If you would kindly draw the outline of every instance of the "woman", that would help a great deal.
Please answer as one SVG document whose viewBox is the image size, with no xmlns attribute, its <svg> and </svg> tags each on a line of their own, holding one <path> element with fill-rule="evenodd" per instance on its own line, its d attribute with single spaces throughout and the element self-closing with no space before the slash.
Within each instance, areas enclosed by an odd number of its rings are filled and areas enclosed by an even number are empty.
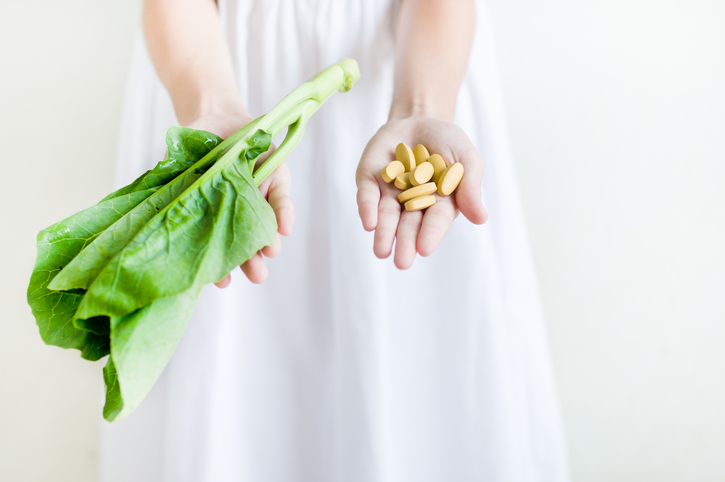
<svg viewBox="0 0 725 482">
<path fill-rule="evenodd" d="M 275 210 L 285 249 L 279 257 L 281 242 L 264 250 L 241 267 L 248 280 L 226 278 L 205 290 L 173 360 L 145 402 L 129 418 L 104 428 L 103 471 L 105 481 L 508 481 L 567 481 L 565 450 L 540 305 L 506 138 L 489 28 L 483 6 L 471 0 L 228 0 L 147 0 L 143 11 L 146 46 L 140 44 L 133 61 L 119 156 L 119 181 L 128 181 L 163 157 L 163 131 L 174 122 L 226 136 L 269 109 L 285 94 L 324 67 L 346 57 L 358 59 L 362 76 L 351 92 L 331 98 L 310 121 L 304 139 L 286 165 L 260 187 Z M 463 162 L 467 172 L 455 195 L 441 200 L 425 212 L 401 213 L 396 190 L 378 178 L 398 142 L 421 143 L 450 161 Z M 294 179 L 295 212 L 289 194 Z M 459 210 L 467 219 L 454 220 Z"/>
</svg>

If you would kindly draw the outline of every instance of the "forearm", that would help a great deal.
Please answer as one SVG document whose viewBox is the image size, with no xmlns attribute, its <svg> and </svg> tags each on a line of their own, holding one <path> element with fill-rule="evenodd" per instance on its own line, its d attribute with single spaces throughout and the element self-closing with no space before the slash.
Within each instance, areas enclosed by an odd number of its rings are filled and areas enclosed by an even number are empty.
<svg viewBox="0 0 725 482">
<path fill-rule="evenodd" d="M 475 0 L 401 0 L 396 37 L 394 91 L 390 114 L 391 120 L 420 114 L 449 121 L 453 119 L 458 91 L 466 70 L 475 28 Z"/>
<path fill-rule="evenodd" d="M 223 33 L 217 5 L 214 0 L 145 0 L 143 12 L 143 23 L 146 40 L 151 57 L 160 78 L 170 95 L 180 124 L 185 125 L 208 113 L 246 114 L 246 110 L 241 101 L 235 81 L 231 58 Z"/>
</svg>

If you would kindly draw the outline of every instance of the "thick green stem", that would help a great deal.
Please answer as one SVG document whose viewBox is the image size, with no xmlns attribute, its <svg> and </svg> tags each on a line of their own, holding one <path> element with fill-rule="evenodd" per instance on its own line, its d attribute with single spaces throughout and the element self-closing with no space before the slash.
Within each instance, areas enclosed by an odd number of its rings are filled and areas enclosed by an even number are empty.
<svg viewBox="0 0 725 482">
<path fill-rule="evenodd" d="M 295 89 L 282 100 L 262 118 L 259 128 L 269 132 L 269 128 L 281 117 L 305 100 L 312 99 L 322 104 L 336 91 L 347 92 L 360 77 L 359 69 L 356 61 L 352 59 L 344 59 L 339 62 L 328 67 L 314 76 L 308 81 Z"/>
<path fill-rule="evenodd" d="M 336 91 L 347 92 L 360 77 L 359 69 L 356 61 L 351 59 L 345 59 L 323 70 L 290 93 L 261 119 L 259 128 L 271 133 L 273 137 L 279 134 L 285 127 L 290 126 L 287 136 L 281 145 L 254 174 L 257 185 L 261 184 L 284 160 L 299 142 L 305 129 L 305 125 L 310 116 Z"/>
<path fill-rule="evenodd" d="M 289 154 L 294 150 L 301 139 L 304 133 L 307 121 L 312 114 L 319 108 L 320 104 L 314 100 L 309 100 L 302 103 L 295 111 L 296 119 L 284 127 L 289 126 L 285 138 L 281 144 L 255 172 L 253 176 L 258 186 L 273 172 L 281 165 Z"/>
<path fill-rule="evenodd" d="M 227 153 L 227 151 L 241 140 L 248 136 L 250 132 L 255 132 L 262 117 L 260 117 L 247 124 L 224 140 L 202 158 L 189 169 L 205 168 Z"/>
</svg>

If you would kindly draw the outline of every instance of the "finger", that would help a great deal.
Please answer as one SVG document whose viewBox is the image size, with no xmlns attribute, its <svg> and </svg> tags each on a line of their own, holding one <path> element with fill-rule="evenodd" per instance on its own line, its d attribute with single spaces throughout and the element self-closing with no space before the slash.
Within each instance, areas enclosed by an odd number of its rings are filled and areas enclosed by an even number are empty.
<svg viewBox="0 0 725 482">
<path fill-rule="evenodd" d="M 275 213 L 278 226 L 278 232 L 284 236 L 287 236 L 291 234 L 294 221 L 294 208 L 291 196 L 291 178 L 287 166 L 280 166 L 270 184 L 268 194 L 268 201 Z"/>
<path fill-rule="evenodd" d="M 217 287 L 222 289 L 228 287 L 231 282 L 231 278 L 230 273 L 223 278 L 219 281 L 214 283 Z"/>
<path fill-rule="evenodd" d="M 265 281 L 268 275 L 267 269 L 261 254 L 262 253 L 258 252 L 240 267 L 251 283 L 259 284 Z"/>
<path fill-rule="evenodd" d="M 423 215 L 421 211 L 414 211 L 412 212 L 403 212 L 400 218 L 400 222 L 397 230 L 394 261 L 396 266 L 400 269 L 407 269 L 411 267 L 414 261 L 416 253 L 416 242 Z"/>
<path fill-rule="evenodd" d="M 416 244 L 417 252 L 423 256 L 428 256 L 433 253 L 440 243 L 457 214 L 456 210 L 452 202 L 446 201 L 440 201 L 428 208 L 423 216 L 421 225 Z"/>
<path fill-rule="evenodd" d="M 366 175 L 358 180 L 357 185 L 358 189 L 357 194 L 358 211 L 364 228 L 368 232 L 373 230 L 377 227 L 378 221 L 378 205 L 380 201 L 380 189 L 376 180 Z"/>
<path fill-rule="evenodd" d="M 274 245 L 264 247 L 261 251 L 264 256 L 268 258 L 273 258 L 277 256 L 281 250 L 281 239 L 278 233 L 277 235 L 276 233 Z"/>
<path fill-rule="evenodd" d="M 467 153 L 461 160 L 465 170 L 464 175 L 459 185 L 454 193 L 457 206 L 466 218 L 474 224 L 484 224 L 488 218 L 488 214 L 482 202 L 482 193 L 481 188 L 483 172 L 483 160 L 479 152 L 472 148 Z"/>
<path fill-rule="evenodd" d="M 383 196 L 380 201 L 378 208 L 378 221 L 375 232 L 373 249 L 376 256 L 381 259 L 386 258 L 390 255 L 393 243 L 400 218 L 401 207 L 396 197 L 389 196 Z"/>
</svg>

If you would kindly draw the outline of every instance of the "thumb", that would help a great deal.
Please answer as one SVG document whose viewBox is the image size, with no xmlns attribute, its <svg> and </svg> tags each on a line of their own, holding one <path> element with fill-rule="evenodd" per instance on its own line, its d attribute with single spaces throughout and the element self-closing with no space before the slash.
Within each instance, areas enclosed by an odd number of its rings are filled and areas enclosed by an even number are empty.
<svg viewBox="0 0 725 482">
<path fill-rule="evenodd" d="M 471 222 L 478 225 L 485 223 L 488 218 L 488 214 L 482 202 L 482 180 L 484 168 L 483 164 L 483 160 L 480 154 L 477 150 L 472 148 L 468 152 L 461 160 L 464 168 L 464 174 L 458 187 L 454 193 L 455 197 L 456 203 L 462 214 Z"/>
</svg>

